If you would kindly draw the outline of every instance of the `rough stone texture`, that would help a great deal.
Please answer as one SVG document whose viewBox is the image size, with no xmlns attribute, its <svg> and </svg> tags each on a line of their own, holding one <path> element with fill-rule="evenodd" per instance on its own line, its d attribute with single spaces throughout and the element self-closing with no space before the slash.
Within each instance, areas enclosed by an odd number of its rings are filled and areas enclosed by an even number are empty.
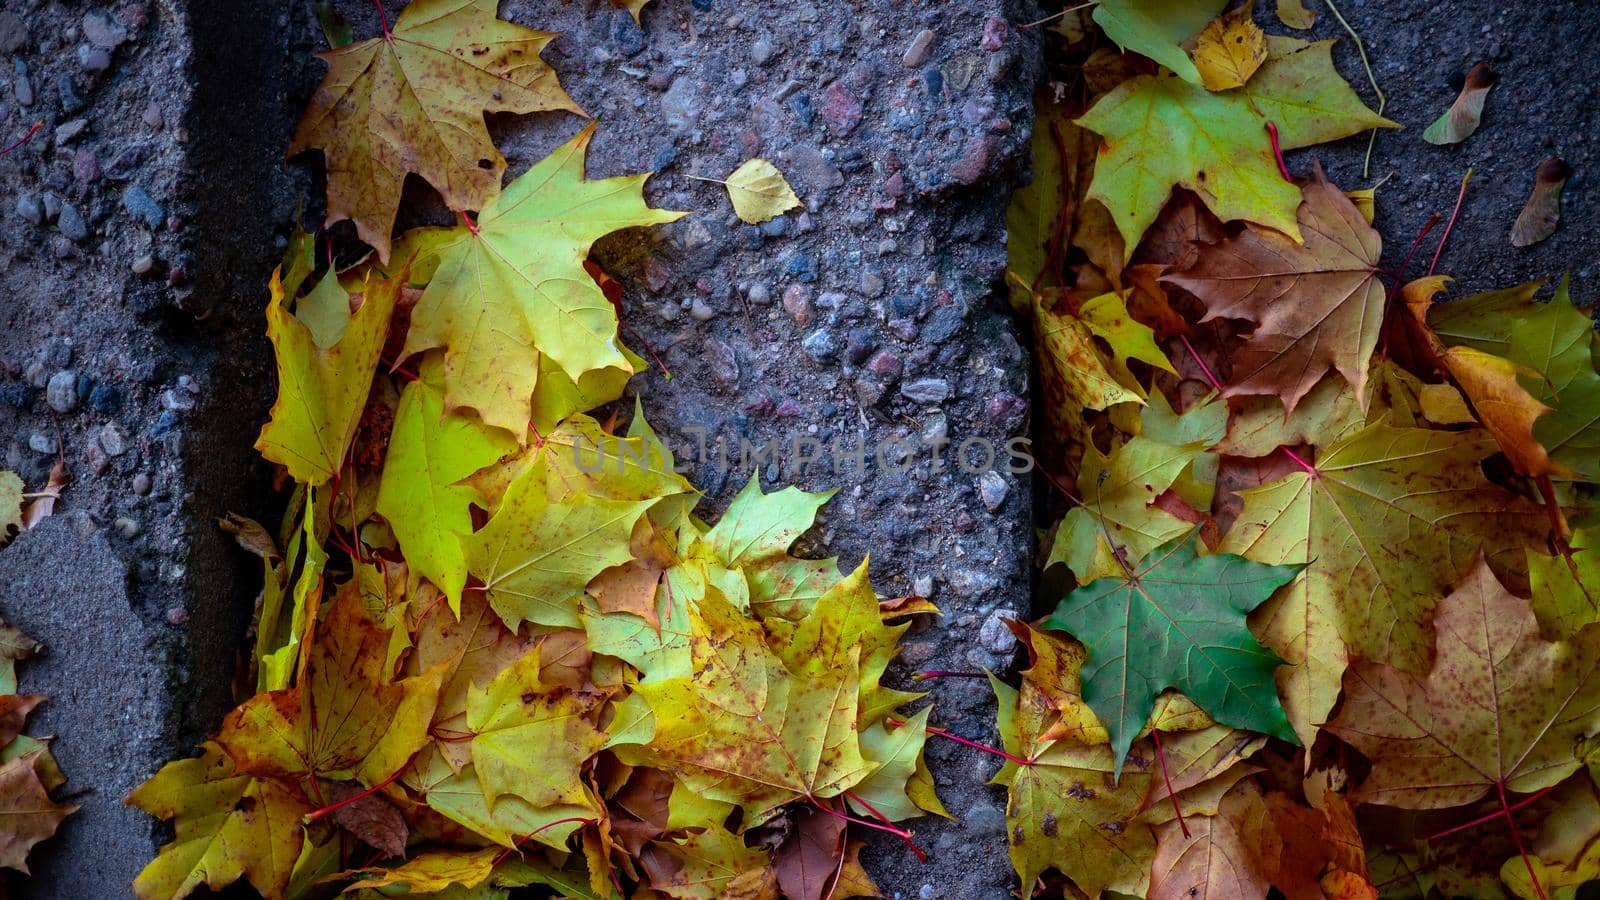
<svg viewBox="0 0 1600 900">
<path fill-rule="evenodd" d="M 161 829 L 146 815 L 121 806 L 121 798 L 165 760 L 187 753 L 231 704 L 232 669 L 260 575 L 213 524 L 228 509 L 262 516 L 269 508 L 270 473 L 249 448 L 272 389 L 260 324 L 264 280 L 278 251 L 272 238 L 292 191 L 280 161 L 283 138 L 293 121 L 283 98 L 286 13 L 252 0 L 198 0 L 151 2 L 96 3 L 17 0 L 0 19 L 0 140 L 8 144 L 42 119 L 37 136 L 0 160 L 0 294 L 0 451 L 33 491 L 43 486 L 59 451 L 73 477 L 52 519 L 0 551 L 0 614 L 52 646 L 50 656 L 21 666 L 21 690 L 50 698 L 30 722 L 30 734 L 49 734 L 69 781 L 63 790 L 85 807 L 34 854 L 34 877 L 16 882 L 16 897 L 125 897 L 129 878 L 154 851 Z M 76 244 L 57 233 L 67 209 L 76 210 L 86 234 Z M 46 384 L 62 370 L 76 374 L 73 405 L 56 384 L 53 410 Z M 108 67 L 81 65 L 78 47 L 109 53 Z M 64 148 L 54 139 L 63 124 L 85 122 Z"/>
<path fill-rule="evenodd" d="M 150 713 L 169 706 L 161 658 L 169 651 L 136 610 L 127 567 L 102 529 L 82 513 L 53 517 L 22 536 L 0 556 L 0 607 L 9 621 L 46 646 L 47 652 L 22 664 L 20 682 L 23 693 L 47 693 L 47 700 L 29 719 L 29 733 L 59 736 L 52 750 L 69 779 L 68 792 L 82 808 L 65 821 L 49 852 L 38 853 L 33 861 L 33 876 L 22 884 L 29 897 L 118 897 L 127 889 L 107 894 L 108 886 L 126 886 L 148 859 L 155 828 L 148 816 L 123 804 L 121 799 L 163 761 L 168 749 L 165 718 Z"/>
</svg>

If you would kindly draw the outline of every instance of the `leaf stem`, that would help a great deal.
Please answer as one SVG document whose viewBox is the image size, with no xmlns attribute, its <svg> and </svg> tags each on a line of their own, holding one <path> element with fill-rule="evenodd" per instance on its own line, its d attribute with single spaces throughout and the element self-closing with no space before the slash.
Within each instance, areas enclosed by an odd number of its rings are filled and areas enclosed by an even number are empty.
<svg viewBox="0 0 1600 900">
<path fill-rule="evenodd" d="M 1034 765 L 1033 761 L 1016 756 L 1006 751 L 985 745 L 940 729 L 925 727 L 925 732 L 931 735 L 942 737 L 973 748 L 1001 757 L 1018 765 L 1029 767 Z M 905 721 L 890 717 L 884 721 L 895 727 L 905 726 Z"/>
<path fill-rule="evenodd" d="M 594 820 L 582 817 L 575 816 L 558 819 L 541 826 L 528 834 L 518 838 L 513 842 L 513 846 L 505 849 L 495 860 L 496 867 L 513 853 L 519 851 L 522 845 L 543 831 L 558 825 L 574 822 L 581 822 L 587 824 L 592 824 Z"/>
<path fill-rule="evenodd" d="M 926 854 L 913 842 L 911 832 L 895 826 L 882 824 L 874 821 L 853 816 L 834 809 L 816 798 L 812 797 L 811 802 L 814 807 L 848 823 L 858 824 L 894 835 L 907 845 L 918 857 L 920 861 L 926 861 Z"/>
<path fill-rule="evenodd" d="M 382 0 L 374 0 L 375 5 L 380 18 L 380 22 L 384 38 L 387 39 L 391 37 L 391 30 L 388 17 Z"/>
<path fill-rule="evenodd" d="M 1504 813 L 1500 810 L 1496 810 L 1468 822 L 1457 825 L 1424 838 L 1425 841 L 1432 842 L 1502 817 Z M 1560 785 L 1552 785 L 1511 805 L 1509 811 L 1517 811 L 1536 802 L 1555 790 Z"/>
<path fill-rule="evenodd" d="M 1204 375 L 1206 379 L 1218 393 L 1222 394 L 1223 388 L 1219 380 L 1195 349 L 1187 335 L 1180 334 L 1179 337 L 1193 359 Z"/>
<path fill-rule="evenodd" d="M 1386 107 L 1386 96 L 1379 86 L 1372 69 L 1363 41 L 1342 15 L 1333 0 L 1326 0 L 1328 7 L 1351 38 L 1358 51 L 1366 74 L 1378 100 L 1377 113 L 1381 117 Z M 1369 177 L 1370 163 L 1378 130 L 1375 126 L 1372 130 L 1363 164 L 1362 178 Z"/>
<path fill-rule="evenodd" d="M 1316 469 L 1308 462 L 1286 446 L 1279 448 L 1295 462 L 1301 466 L 1308 474 L 1314 478 L 1318 474 Z"/>
<path fill-rule="evenodd" d="M 1406 273 L 1416 251 L 1425 237 L 1443 217 L 1436 211 L 1419 232 L 1405 257 L 1395 277 L 1396 287 L 1403 287 Z"/>
<path fill-rule="evenodd" d="M 1546 893 L 1536 874 L 1529 857 L 1523 845 L 1521 837 L 1511 813 L 1511 808 L 1507 801 L 1504 778 L 1495 781 L 1501 806 L 1501 810 L 1511 834 L 1515 846 L 1525 866 L 1533 887 L 1540 900 L 1548 900 Z"/>
<path fill-rule="evenodd" d="M 913 677 L 918 681 L 942 678 L 975 678 L 980 679 L 988 677 L 986 673 L 942 670 L 926 670 L 915 673 Z"/>
<path fill-rule="evenodd" d="M 1439 243 L 1427 273 L 1430 277 L 1434 273 L 1462 206 L 1467 186 L 1474 171 L 1469 167 L 1463 177 L 1454 208 Z"/>
<path fill-rule="evenodd" d="M 725 186 L 729 185 L 727 181 L 713 178 L 700 176 L 684 173 L 683 177 L 694 180 L 719 184 Z"/>
<path fill-rule="evenodd" d="M 1295 179 L 1287 168 L 1280 145 L 1278 130 L 1274 122 L 1269 121 L 1265 123 L 1265 128 L 1268 134 L 1273 154 L 1281 177 L 1287 182 L 1295 183 Z"/>
<path fill-rule="evenodd" d="M 1091 0 L 1091 1 L 1061 10 L 1038 20 L 1018 26 L 1019 29 L 1029 29 L 1062 17 L 1073 12 L 1097 5 L 1100 0 Z"/>
<path fill-rule="evenodd" d="M 402 767 L 386 778 L 371 787 L 344 799 L 318 809 L 302 817 L 303 824 L 309 824 L 322 817 L 375 794 L 396 781 L 406 767 Z"/>
<path fill-rule="evenodd" d="M 44 125 L 44 121 L 41 120 L 34 123 L 24 136 L 6 147 L 0 149 L 0 156 L 6 155 L 21 146 L 32 138 Z"/>
<path fill-rule="evenodd" d="M 915 844 L 912 833 L 908 830 L 900 829 L 896 826 L 870 802 L 861 797 L 853 791 L 846 791 L 846 796 L 852 801 L 860 805 L 876 820 L 886 826 L 904 832 L 902 839 L 906 844 L 920 860 L 925 862 L 927 858 L 925 853 Z"/>
<path fill-rule="evenodd" d="M 1171 804 L 1184 838 L 1189 839 L 1191 835 L 1176 797 L 1168 771 L 1163 746 L 1158 729 L 1152 729 L 1151 734 L 1155 745 L 1158 762 Z"/>
</svg>

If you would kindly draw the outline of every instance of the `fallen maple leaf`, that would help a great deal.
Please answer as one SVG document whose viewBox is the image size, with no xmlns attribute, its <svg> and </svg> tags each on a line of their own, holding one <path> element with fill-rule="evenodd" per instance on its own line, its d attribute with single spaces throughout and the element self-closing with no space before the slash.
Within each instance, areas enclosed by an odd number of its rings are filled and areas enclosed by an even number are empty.
<svg viewBox="0 0 1600 900">
<path fill-rule="evenodd" d="M 582 114 L 538 54 L 557 35 L 530 30 L 495 17 L 499 0 L 416 0 L 403 9 L 391 30 L 385 21 L 384 35 L 318 54 L 330 66 L 287 148 L 289 157 L 314 148 L 325 152 L 328 187 L 328 223 L 352 219 L 360 236 L 387 263 L 390 252 L 390 235 L 407 173 L 416 173 L 435 187 L 452 210 L 482 210 L 498 192 L 507 162 L 491 140 L 483 114 L 567 110 Z"/>
<path fill-rule="evenodd" d="M 1252 782 L 1239 782 L 1223 798 L 1217 815 L 1191 818 L 1185 827 L 1175 820 L 1160 826 L 1148 897 L 1152 900 L 1200 900 L 1265 897 L 1277 868 L 1277 858 L 1282 841 L 1270 817 L 1259 788 Z"/>
<path fill-rule="evenodd" d="M 1198 84 L 1202 77 L 1180 45 L 1195 34 L 1223 9 L 1227 0 L 1201 0 L 1197 2 L 1182 0 L 1103 0 L 1094 6 L 1092 16 L 1108 37 L 1124 49 L 1141 54 L 1167 67 L 1186 81 Z"/>
<path fill-rule="evenodd" d="M 1319 166 L 1304 190 L 1297 217 L 1304 244 L 1278 233 L 1248 226 L 1239 235 L 1202 250 L 1194 266 L 1163 279 L 1194 294 L 1206 304 L 1206 321 L 1219 318 L 1247 319 L 1257 325 L 1248 342 L 1233 354 L 1233 372 L 1225 394 L 1277 394 L 1290 412 L 1330 368 L 1339 372 L 1363 397 L 1370 359 L 1381 331 L 1385 298 L 1384 286 L 1375 277 L 1382 241 L 1347 197 L 1324 177 Z"/>
<path fill-rule="evenodd" d="M 1269 121 L 1278 129 L 1282 149 L 1293 149 L 1345 137 L 1371 128 L 1399 126 L 1369 111 L 1332 67 L 1329 41 L 1314 43 L 1275 37 L 1269 39 L 1269 57 L 1246 88 L 1217 95 L 1180 79 L 1145 74 L 1127 81 L 1102 98 L 1077 122 L 1106 138 L 1088 194 L 1111 210 L 1130 255 L 1176 185 L 1194 191 L 1221 220 L 1246 219 L 1301 239 L 1294 212 L 1301 199 L 1299 188 L 1281 178 L 1264 133 Z"/>
<path fill-rule="evenodd" d="M 1049 627 L 1074 633 L 1089 650 L 1083 670 L 1083 698 L 1108 727 L 1117 776 L 1130 746 L 1146 725 L 1160 691 L 1178 688 L 1218 722 L 1295 740 L 1277 696 L 1272 674 L 1282 660 L 1258 643 L 1245 627 L 1245 616 L 1301 571 L 1297 565 L 1267 566 L 1226 554 L 1199 555 L 1197 529 L 1147 553 L 1137 564 L 1130 560 L 1122 577 L 1101 578 L 1076 589 L 1060 602 L 1047 622 Z"/>
<path fill-rule="evenodd" d="M 266 898 L 283 898 L 304 840 L 301 818 L 311 808 L 296 791 L 237 772 L 231 759 L 215 743 L 206 743 L 199 757 L 169 763 L 129 795 L 126 802 L 164 820 L 173 819 L 175 836 L 132 882 L 135 894 L 143 900 L 185 897 L 202 886 L 219 891 L 243 876 Z"/>
<path fill-rule="evenodd" d="M 602 236 L 621 229 L 675 221 L 683 214 L 646 207 L 641 193 L 647 174 L 592 181 L 583 179 L 584 158 L 595 128 L 592 124 L 508 186 L 498 198 L 484 205 L 478 219 L 450 229 L 424 229 L 407 236 L 407 249 L 434 273 L 414 311 L 402 357 L 435 348 L 444 348 L 445 409 L 471 408 L 484 423 L 507 430 L 520 442 L 527 442 L 532 403 L 545 356 L 574 382 L 597 370 L 617 369 L 630 374 L 633 369 L 617 341 L 618 322 L 615 308 L 582 265 L 592 245 Z"/>
<path fill-rule="evenodd" d="M 1302 470 L 1265 486 L 1242 492 L 1245 507 L 1219 549 L 1267 564 L 1306 564 L 1303 575 L 1283 588 L 1254 616 L 1254 629 L 1266 645 L 1290 663 L 1277 673 L 1284 704 L 1297 735 L 1309 746 L 1335 702 L 1350 650 L 1414 671 L 1425 669 L 1432 658 L 1433 640 L 1426 621 L 1442 589 L 1469 571 L 1480 550 L 1507 573 L 1523 569 L 1523 548 L 1543 538 L 1549 523 L 1535 506 L 1489 483 L 1479 463 L 1494 450 L 1493 440 L 1481 431 L 1451 432 L 1395 427 L 1384 420 L 1327 446 L 1314 461 L 1300 460 Z"/>
<path fill-rule="evenodd" d="M 1495 789 L 1503 806 L 1507 792 L 1527 794 L 1555 785 L 1581 767 L 1573 747 L 1600 727 L 1600 629 L 1584 628 L 1567 643 L 1542 641 L 1529 603 L 1511 595 L 1480 558 L 1467 576 L 1438 605 L 1433 624 L 1437 632 L 1437 656 L 1428 675 L 1416 675 L 1365 659 L 1351 667 L 1346 679 L 1346 699 L 1338 717 L 1325 727 L 1355 747 L 1372 760 L 1372 772 L 1353 792 L 1353 800 L 1414 809 L 1436 809 L 1472 803 Z"/>
</svg>

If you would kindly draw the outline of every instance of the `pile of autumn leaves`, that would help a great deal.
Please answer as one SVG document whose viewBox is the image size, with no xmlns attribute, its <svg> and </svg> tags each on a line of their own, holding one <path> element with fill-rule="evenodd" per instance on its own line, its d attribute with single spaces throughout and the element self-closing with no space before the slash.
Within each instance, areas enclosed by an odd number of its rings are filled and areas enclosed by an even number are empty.
<svg viewBox="0 0 1600 900">
<path fill-rule="evenodd" d="M 289 511 L 276 535 L 248 519 L 225 523 L 264 564 L 245 698 L 197 757 L 169 763 L 128 800 L 172 824 L 176 834 L 133 884 L 139 897 L 176 897 L 243 879 L 268 898 L 337 892 L 491 898 L 534 884 L 568 897 L 843 897 L 876 894 L 844 832 L 847 820 L 888 824 L 941 808 L 922 758 L 927 712 L 896 712 L 918 697 L 879 684 L 909 616 L 935 611 L 915 597 L 880 603 L 861 568 L 842 577 L 835 562 L 788 555 L 828 495 L 746 486 L 713 528 L 693 515 L 698 493 L 678 474 L 671 454 L 637 411 L 623 435 L 585 413 L 616 398 L 641 361 L 619 344 L 613 283 L 585 260 L 598 237 L 679 217 L 644 205 L 642 176 L 585 181 L 582 165 L 592 126 L 500 191 L 504 161 L 484 130 L 483 111 L 576 110 L 537 55 L 550 36 L 496 20 L 494 0 L 415 0 L 382 37 L 337 48 L 291 149 L 320 148 L 328 159 L 330 221 L 350 217 L 375 251 L 354 266 L 317 272 L 318 240 L 299 234 L 272 280 L 267 329 L 277 353 L 279 395 L 257 447 L 294 482 Z M 403 173 L 421 173 L 460 214 L 457 227 L 418 229 L 389 242 Z"/>
<path fill-rule="evenodd" d="M 1600 775 L 1600 559 L 1592 485 L 1600 476 L 1600 342 L 1563 284 L 1548 303 L 1535 300 L 1538 283 L 1436 304 L 1448 279 L 1380 271 L 1373 191 L 1343 193 L 1320 173 L 1293 179 L 1274 153 L 1395 125 L 1368 110 L 1332 67 L 1328 44 L 1264 35 L 1244 8 L 1207 23 L 1223 3 L 1186 3 L 1192 18 L 1139 19 L 1153 4 L 1103 3 L 1058 25 L 1066 60 L 1038 104 L 1033 184 L 1015 197 L 1010 216 L 1012 300 L 1032 321 L 1045 401 L 1039 461 L 1068 511 L 1047 536 L 1046 581 L 1055 612 L 1038 627 L 1017 626 L 1032 659 L 1018 690 L 995 683 L 1009 763 L 996 779 L 1009 787 L 1008 840 L 1026 897 L 1043 881 L 1068 895 L 1263 897 L 1273 887 L 1288 897 L 1566 896 L 1600 872 L 1600 792 L 1586 767 Z"/>
</svg>

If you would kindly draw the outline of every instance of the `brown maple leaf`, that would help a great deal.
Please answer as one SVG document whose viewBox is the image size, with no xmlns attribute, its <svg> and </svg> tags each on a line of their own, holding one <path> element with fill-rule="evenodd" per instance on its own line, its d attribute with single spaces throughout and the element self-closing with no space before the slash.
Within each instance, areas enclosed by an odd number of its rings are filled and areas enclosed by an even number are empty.
<svg viewBox="0 0 1600 900">
<path fill-rule="evenodd" d="M 1435 619 L 1438 655 L 1428 676 L 1413 675 L 1367 660 L 1352 666 L 1345 677 L 1345 705 L 1327 729 L 1365 754 L 1373 763 L 1372 773 L 1352 795 L 1358 801 L 1415 809 L 1435 809 L 1472 803 L 1496 788 L 1504 805 L 1506 790 L 1525 794 L 1556 785 L 1582 765 L 1574 750 L 1580 740 L 1600 729 L 1600 628 L 1588 627 L 1568 642 L 1542 641 L 1529 601 L 1510 595 L 1481 559 L 1459 586 L 1439 603 Z"/>
<path fill-rule="evenodd" d="M 0 767 L 0 866 L 28 873 L 27 856 L 34 845 L 53 835 L 63 819 L 78 809 L 78 805 L 56 804 L 50 799 L 36 768 L 36 761 L 43 751 L 36 751 L 11 760 Z"/>
<path fill-rule="evenodd" d="M 1278 394 L 1290 411 L 1330 368 L 1341 373 L 1363 397 L 1369 363 L 1382 326 L 1386 292 L 1374 276 L 1382 241 L 1343 192 L 1326 180 L 1319 166 L 1305 188 L 1297 217 L 1305 241 L 1302 245 L 1280 233 L 1248 224 L 1238 236 L 1201 249 L 1194 266 L 1163 279 L 1194 294 L 1207 306 L 1206 321 L 1218 318 L 1246 319 L 1257 324 L 1254 333 L 1233 356 L 1233 373 L 1226 395 Z"/>
<path fill-rule="evenodd" d="M 406 175 L 414 172 L 435 187 L 452 210 L 479 210 L 498 193 L 507 162 L 488 134 L 483 113 L 580 110 L 559 85 L 555 73 L 540 58 L 540 52 L 556 35 L 528 29 L 496 18 L 497 0 L 415 0 L 402 11 L 391 31 L 385 23 L 384 35 L 320 54 L 330 67 L 293 136 L 288 156 L 317 148 L 325 153 L 328 185 L 328 223 L 352 220 L 360 237 L 388 261 L 391 232 Z"/>
</svg>

